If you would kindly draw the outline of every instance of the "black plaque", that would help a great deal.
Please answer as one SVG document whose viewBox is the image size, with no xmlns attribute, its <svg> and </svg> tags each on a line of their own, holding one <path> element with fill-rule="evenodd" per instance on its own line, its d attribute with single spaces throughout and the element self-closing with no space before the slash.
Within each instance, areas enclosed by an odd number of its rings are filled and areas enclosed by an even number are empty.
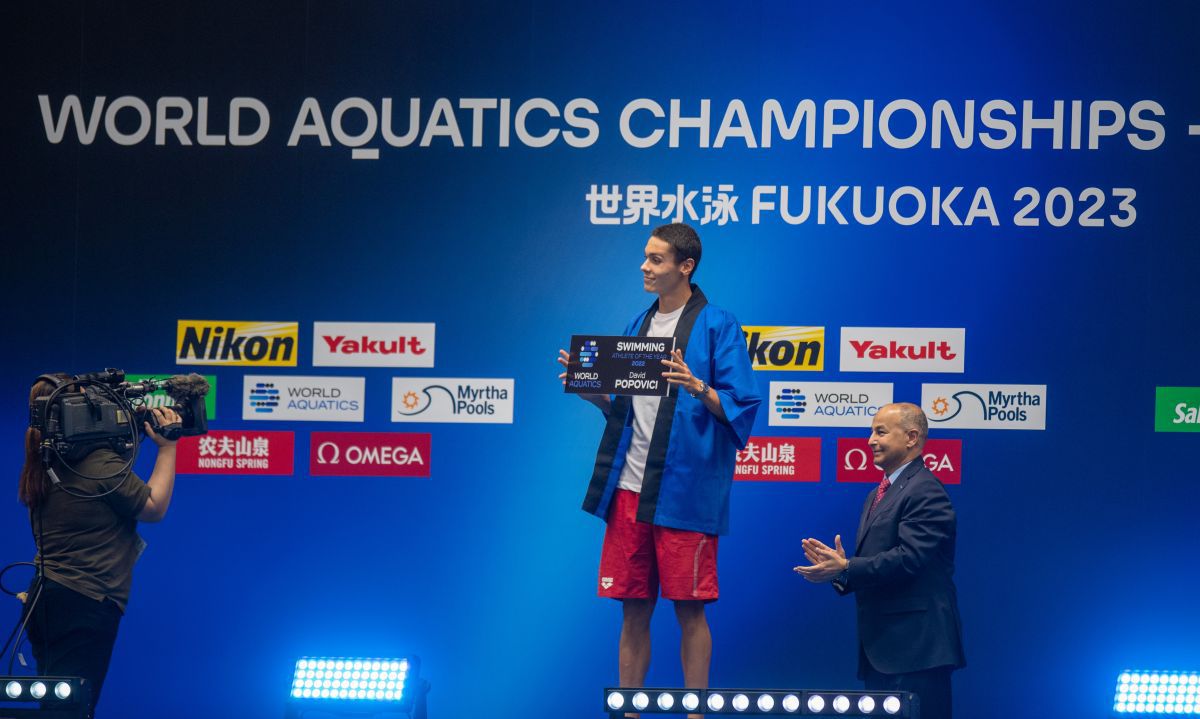
<svg viewBox="0 0 1200 719">
<path fill-rule="evenodd" d="M 669 359 L 675 345 L 675 337 L 655 337 L 575 335 L 571 341 L 565 388 L 566 393 L 666 396 L 670 386 L 661 373 L 668 370 L 661 360 Z"/>
</svg>

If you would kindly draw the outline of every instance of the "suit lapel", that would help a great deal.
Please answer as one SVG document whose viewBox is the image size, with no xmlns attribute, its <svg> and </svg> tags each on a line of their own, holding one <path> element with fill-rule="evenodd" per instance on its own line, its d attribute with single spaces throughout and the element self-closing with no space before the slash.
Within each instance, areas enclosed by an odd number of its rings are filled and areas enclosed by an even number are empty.
<svg viewBox="0 0 1200 719">
<path fill-rule="evenodd" d="M 923 460 L 919 457 L 910 462 L 904 469 L 884 495 L 878 506 L 870 512 L 870 506 L 874 498 L 874 494 L 869 495 L 865 505 L 858 536 L 856 547 L 860 544 L 875 523 L 878 517 L 882 515 L 885 509 L 899 501 L 900 496 L 912 477 L 924 467 Z"/>
<path fill-rule="evenodd" d="M 855 547 L 857 552 L 859 547 L 861 547 L 862 541 L 865 535 L 868 523 L 870 507 L 874 497 L 874 492 L 868 494 L 863 507 L 860 517 L 860 522 L 857 533 Z"/>
</svg>

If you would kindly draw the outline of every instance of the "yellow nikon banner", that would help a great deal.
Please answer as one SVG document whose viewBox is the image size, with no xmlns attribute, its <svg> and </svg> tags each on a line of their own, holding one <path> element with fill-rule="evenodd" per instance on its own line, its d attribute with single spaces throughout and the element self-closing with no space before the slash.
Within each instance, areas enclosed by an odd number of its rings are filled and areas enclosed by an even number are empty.
<svg viewBox="0 0 1200 719">
<path fill-rule="evenodd" d="M 263 322 L 178 320 L 176 364 L 204 365 L 297 366 L 298 322 Z"/>
<path fill-rule="evenodd" d="M 754 370 L 822 371 L 824 367 L 825 327 L 805 326 L 743 326 L 750 360 Z"/>
</svg>

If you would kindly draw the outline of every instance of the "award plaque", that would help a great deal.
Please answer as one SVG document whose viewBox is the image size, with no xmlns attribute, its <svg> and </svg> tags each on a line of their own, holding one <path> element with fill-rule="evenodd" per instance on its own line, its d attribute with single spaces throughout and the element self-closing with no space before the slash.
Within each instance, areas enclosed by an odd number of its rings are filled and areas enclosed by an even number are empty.
<svg viewBox="0 0 1200 719">
<path fill-rule="evenodd" d="M 669 359 L 675 345 L 675 337 L 600 336 L 590 335 L 574 335 L 571 341 L 565 388 L 566 393 L 667 396 L 670 385 L 661 374 L 668 369 L 661 360 Z"/>
</svg>

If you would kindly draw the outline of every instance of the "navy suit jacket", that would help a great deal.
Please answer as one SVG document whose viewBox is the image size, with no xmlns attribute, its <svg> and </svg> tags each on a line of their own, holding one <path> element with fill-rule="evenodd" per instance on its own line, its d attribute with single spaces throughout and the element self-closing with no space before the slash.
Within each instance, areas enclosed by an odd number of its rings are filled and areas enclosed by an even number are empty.
<svg viewBox="0 0 1200 719">
<path fill-rule="evenodd" d="M 944 666 L 965 667 L 955 586 L 953 581 L 956 529 L 955 513 L 945 489 L 924 464 L 919 457 L 904 468 L 873 512 L 870 508 L 876 493 L 874 489 L 866 499 L 857 535 L 855 556 L 849 559 L 847 583 L 833 583 L 840 594 L 855 593 L 859 642 L 859 678 L 865 677 L 866 663 L 885 674 L 901 674 Z"/>
</svg>

